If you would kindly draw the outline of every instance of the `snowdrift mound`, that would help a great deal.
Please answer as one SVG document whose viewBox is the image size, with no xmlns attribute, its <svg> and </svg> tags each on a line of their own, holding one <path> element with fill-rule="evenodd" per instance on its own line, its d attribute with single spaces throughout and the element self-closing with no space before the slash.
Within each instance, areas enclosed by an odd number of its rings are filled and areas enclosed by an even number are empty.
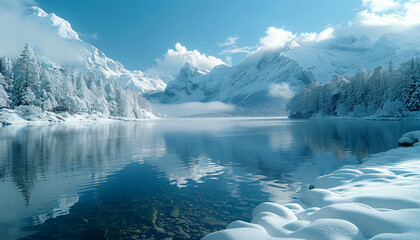
<svg viewBox="0 0 420 240">
<path fill-rule="evenodd" d="M 399 145 L 402 146 L 411 146 L 419 142 L 420 138 L 420 131 L 412 131 L 414 132 L 409 132 L 403 135 L 399 140 Z"/>
<path fill-rule="evenodd" d="M 313 184 L 314 188 L 303 194 L 300 202 L 282 205 L 275 203 L 263 203 L 255 208 L 251 223 L 236 221 L 228 225 L 226 230 L 210 234 L 204 237 L 203 240 L 287 239 L 333 240 L 338 239 L 420 239 L 420 146 L 412 148 L 400 148 L 374 155 L 362 164 L 355 166 L 345 166 L 335 172 L 318 178 Z M 407 134 L 402 138 L 404 141 L 418 139 L 420 132 L 412 132 Z"/>
</svg>

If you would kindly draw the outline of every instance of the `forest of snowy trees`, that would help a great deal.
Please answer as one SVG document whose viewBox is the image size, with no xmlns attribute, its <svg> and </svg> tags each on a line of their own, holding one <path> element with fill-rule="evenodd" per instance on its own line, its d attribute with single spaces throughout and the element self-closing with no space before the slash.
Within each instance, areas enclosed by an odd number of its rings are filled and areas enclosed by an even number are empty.
<svg viewBox="0 0 420 240">
<path fill-rule="evenodd" d="M 289 104 L 290 112 L 290 117 L 294 117 L 298 118 L 303 117 L 325 116 L 358 117 L 409 117 L 416 116 L 416 111 L 420 111 L 420 64 L 418 58 L 414 58 L 395 69 L 391 61 L 388 67 L 378 67 L 374 71 L 362 70 L 358 71 L 354 76 L 346 78 L 341 76 L 336 76 L 327 84 L 314 83 L 310 85 L 302 92 L 293 97 Z"/>
<path fill-rule="evenodd" d="M 140 94 L 129 90 L 124 90 L 119 85 L 108 80 L 104 81 L 102 76 L 98 76 L 92 73 L 88 74 L 84 74 L 64 69 L 54 64 L 38 60 L 33 51 L 29 42 L 25 47 L 21 55 L 16 59 L 5 57 L 0 57 L 0 109 L 4 108 L 20 110 L 37 109 L 44 111 L 55 112 L 84 113 L 94 113 L 106 117 L 144 118 L 145 113 L 150 107 L 149 102 L 143 98 Z"/>
</svg>

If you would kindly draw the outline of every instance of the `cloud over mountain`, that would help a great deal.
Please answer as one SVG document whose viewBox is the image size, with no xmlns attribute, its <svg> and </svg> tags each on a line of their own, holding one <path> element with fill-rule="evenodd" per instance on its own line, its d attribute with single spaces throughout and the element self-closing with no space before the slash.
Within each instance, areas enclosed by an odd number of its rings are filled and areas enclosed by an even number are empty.
<svg viewBox="0 0 420 240">
<path fill-rule="evenodd" d="M 202 71 L 207 72 L 211 71 L 215 66 L 222 65 L 226 65 L 226 63 L 220 59 L 212 56 L 207 56 L 201 53 L 197 50 L 190 51 L 186 47 L 181 45 L 182 44 L 176 42 L 175 49 L 170 49 L 164 54 L 162 58 L 156 59 L 156 64 L 152 67 L 145 71 L 146 76 L 151 77 L 157 77 L 167 82 L 173 80 L 179 72 L 182 67 L 187 63 L 192 64 Z"/>
</svg>

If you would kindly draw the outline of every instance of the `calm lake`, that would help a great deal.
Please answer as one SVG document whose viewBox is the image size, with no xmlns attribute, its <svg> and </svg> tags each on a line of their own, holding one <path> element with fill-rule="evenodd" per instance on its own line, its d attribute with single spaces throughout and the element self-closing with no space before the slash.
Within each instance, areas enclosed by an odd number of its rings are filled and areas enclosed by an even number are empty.
<svg viewBox="0 0 420 240">
<path fill-rule="evenodd" d="M 420 129 L 420 122 L 410 121 L 379 121 L 323 119 L 317 120 L 294 120 L 270 118 L 258 119 L 206 119 L 164 120 L 133 122 L 59 124 L 39 126 L 14 126 L 0 127 L 0 239 L 199 239 L 205 234 L 225 228 L 227 223 L 238 219 L 249 221 L 254 207 L 264 201 L 290 202 L 296 199 L 300 191 L 306 191 L 309 185 L 317 176 L 326 174 L 346 164 L 358 164 L 371 154 L 396 148 L 398 139 L 406 132 Z"/>
</svg>

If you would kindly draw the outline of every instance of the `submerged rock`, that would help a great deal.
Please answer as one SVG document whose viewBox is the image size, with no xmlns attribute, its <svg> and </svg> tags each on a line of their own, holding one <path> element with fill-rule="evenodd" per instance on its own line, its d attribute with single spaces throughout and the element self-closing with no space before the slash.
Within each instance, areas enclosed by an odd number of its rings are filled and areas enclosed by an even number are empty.
<svg viewBox="0 0 420 240">
<path fill-rule="evenodd" d="M 213 226 L 217 226 L 226 227 L 227 225 L 227 223 L 221 220 L 213 218 L 205 217 L 200 220 L 201 223 L 207 224 Z"/>
<path fill-rule="evenodd" d="M 174 207 L 170 212 L 170 216 L 175 217 L 173 218 L 178 218 L 180 216 L 180 212 L 178 208 L 176 207 Z"/>
<path fill-rule="evenodd" d="M 182 230 L 178 231 L 180 232 L 177 232 L 174 239 L 181 239 L 179 240 L 186 239 L 190 239 L 191 237 L 190 235 Z"/>
<path fill-rule="evenodd" d="M 157 226 L 153 227 L 153 229 L 152 229 L 155 234 L 160 235 L 161 235 L 166 233 L 164 229 L 159 227 L 155 227 Z"/>
</svg>

